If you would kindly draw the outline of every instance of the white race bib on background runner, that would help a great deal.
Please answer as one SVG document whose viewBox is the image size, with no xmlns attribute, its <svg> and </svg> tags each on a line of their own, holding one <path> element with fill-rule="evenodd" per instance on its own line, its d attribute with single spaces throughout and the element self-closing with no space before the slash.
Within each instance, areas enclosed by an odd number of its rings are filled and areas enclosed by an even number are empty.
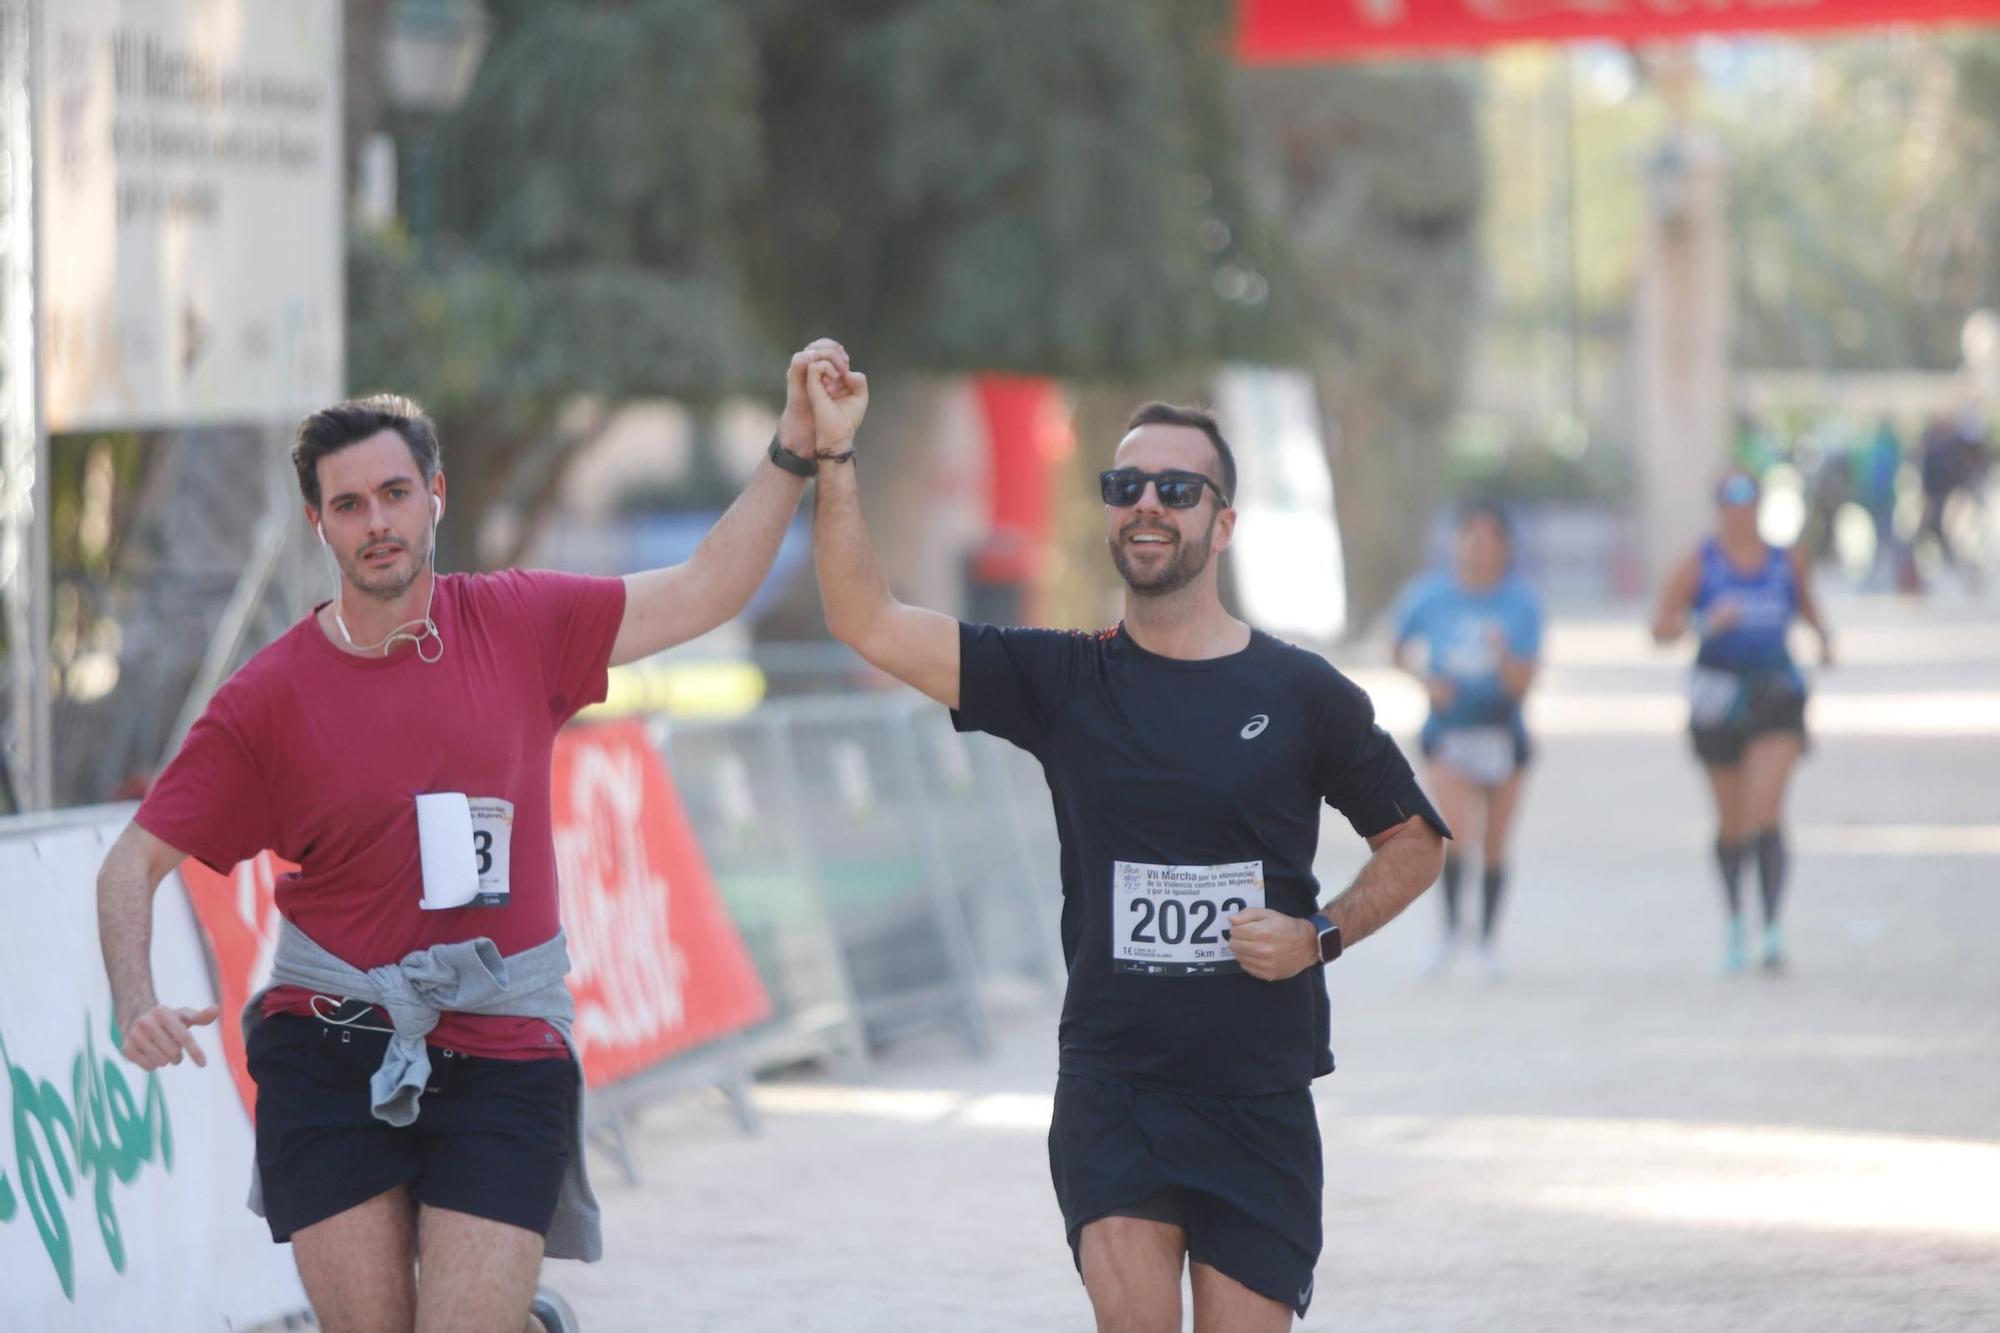
<svg viewBox="0 0 2000 1333">
<path fill-rule="evenodd" d="M 1438 758 L 1476 786 L 1497 786 L 1508 780 L 1516 770 L 1516 743 L 1512 729 L 1505 727 L 1468 727 L 1446 729 L 1438 739 Z"/>
<path fill-rule="evenodd" d="M 1200 975 L 1241 970 L 1223 934 L 1233 913 L 1266 906 L 1263 866 L 1260 860 L 1209 866 L 1172 866 L 1118 861 L 1113 863 L 1112 948 L 1114 970 L 1159 975 Z"/>
<path fill-rule="evenodd" d="M 1713 727 L 1726 721 L 1736 706 L 1742 687 L 1742 680 L 1736 673 L 1697 666 L 1691 671 L 1689 691 L 1692 724 L 1697 727 Z"/>
</svg>

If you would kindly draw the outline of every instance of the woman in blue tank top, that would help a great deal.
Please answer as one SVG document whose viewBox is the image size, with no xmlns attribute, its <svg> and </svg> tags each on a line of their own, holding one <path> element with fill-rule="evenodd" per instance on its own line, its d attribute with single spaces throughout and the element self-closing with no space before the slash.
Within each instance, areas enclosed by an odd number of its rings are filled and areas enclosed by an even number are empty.
<svg viewBox="0 0 2000 1333">
<path fill-rule="evenodd" d="M 1778 920 L 1788 863 L 1781 818 L 1791 775 L 1805 748 L 1806 683 L 1787 646 L 1792 621 L 1803 620 L 1819 637 L 1822 665 L 1833 664 L 1832 638 L 1812 594 L 1806 565 L 1797 550 L 1780 550 L 1765 543 L 1757 531 L 1759 486 L 1749 473 L 1732 470 L 1717 487 L 1718 530 L 1671 573 L 1654 616 L 1652 633 L 1662 646 L 1675 642 L 1692 625 L 1701 640 L 1689 687 L 1692 746 L 1709 777 L 1718 817 L 1715 851 L 1729 914 L 1724 968 L 1734 973 L 1745 965 L 1746 942 L 1739 887 L 1745 863 L 1754 857 L 1760 884 L 1763 921 L 1762 962 L 1766 970 L 1778 970 L 1784 958 Z"/>
<path fill-rule="evenodd" d="M 1420 577 L 1404 591 L 1395 610 L 1396 660 L 1423 682 L 1432 706 L 1421 736 L 1431 788 L 1448 823 L 1469 840 L 1469 828 L 1481 827 L 1480 961 L 1489 978 L 1497 974 L 1496 931 L 1506 872 L 1508 842 L 1531 750 L 1521 703 L 1538 667 L 1543 625 L 1542 601 L 1532 587 L 1512 572 L 1512 524 L 1499 505 L 1473 501 L 1459 512 L 1452 570 Z M 1447 968 L 1457 944 L 1462 857 L 1456 842 L 1448 844 L 1442 879 L 1446 920 L 1433 972 Z M 1425 646 L 1420 665 L 1409 661 L 1410 649 L 1419 641 Z"/>
</svg>

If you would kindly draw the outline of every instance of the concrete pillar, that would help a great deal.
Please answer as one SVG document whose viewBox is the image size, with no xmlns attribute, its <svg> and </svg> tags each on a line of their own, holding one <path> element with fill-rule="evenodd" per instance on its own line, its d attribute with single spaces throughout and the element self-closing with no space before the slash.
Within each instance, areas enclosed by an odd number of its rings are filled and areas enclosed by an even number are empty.
<svg viewBox="0 0 2000 1333">
<path fill-rule="evenodd" d="M 1675 113 L 1674 126 L 1646 162 L 1647 216 L 1635 310 L 1636 444 L 1642 548 L 1648 578 L 1655 586 L 1671 564 L 1710 525 L 1712 487 L 1729 454 L 1731 399 L 1729 366 L 1730 276 L 1726 162 L 1713 138 L 1691 123 L 1692 65 L 1684 51 L 1662 71 L 1662 84 Z"/>
</svg>

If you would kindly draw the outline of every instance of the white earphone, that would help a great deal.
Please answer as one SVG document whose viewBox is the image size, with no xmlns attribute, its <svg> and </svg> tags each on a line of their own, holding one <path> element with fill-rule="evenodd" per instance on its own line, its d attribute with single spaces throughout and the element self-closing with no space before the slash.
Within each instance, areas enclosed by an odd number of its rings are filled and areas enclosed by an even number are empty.
<svg viewBox="0 0 2000 1333">
<path fill-rule="evenodd" d="M 433 665 L 443 657 L 444 643 L 430 614 L 436 591 L 435 572 L 435 537 L 433 537 L 433 551 L 427 559 L 431 562 L 434 576 L 422 620 L 407 622 L 394 630 L 378 644 L 365 648 L 355 643 L 348 631 L 341 613 L 339 577 L 336 573 L 336 594 L 333 600 L 333 618 L 343 639 L 350 647 L 365 652 L 379 651 L 400 640 L 413 643 L 419 660 Z M 433 534 L 441 520 L 442 498 L 432 494 Z M 332 552 L 324 532 L 323 520 L 316 520 L 315 528 L 322 546 Z M 427 637 L 436 644 L 436 656 L 424 652 Z M 411 635 L 406 631 L 414 626 L 421 627 L 422 633 Z"/>
</svg>

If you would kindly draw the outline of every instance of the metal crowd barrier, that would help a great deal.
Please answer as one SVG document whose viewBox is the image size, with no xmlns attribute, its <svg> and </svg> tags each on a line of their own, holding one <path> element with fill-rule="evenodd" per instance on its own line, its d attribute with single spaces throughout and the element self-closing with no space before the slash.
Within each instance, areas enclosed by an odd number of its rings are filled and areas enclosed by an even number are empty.
<svg viewBox="0 0 2000 1333">
<path fill-rule="evenodd" d="M 658 721 L 652 731 L 673 773 L 686 811 L 718 889 L 773 1004 L 773 1018 L 748 1034 L 752 1065 L 767 1068 L 824 1057 L 850 1077 L 864 1073 L 870 1056 L 857 999 L 813 857 L 795 813 L 807 802 L 787 755 L 781 721 L 768 709 L 736 721 Z"/>
<path fill-rule="evenodd" d="M 788 697 L 729 721 L 660 719 L 654 728 L 712 872 L 774 1003 L 774 1019 L 750 1037 L 753 1063 L 762 1069 L 803 1059 L 825 1059 L 852 1068 L 866 1061 L 868 1046 L 919 1028 L 954 1027 L 975 1054 L 990 1044 L 982 981 L 1014 974 L 1054 992 L 1062 985 L 1057 922 L 1060 902 L 1053 822 L 1038 765 L 1002 741 L 954 732 L 945 711 L 908 690 Z"/>
</svg>

